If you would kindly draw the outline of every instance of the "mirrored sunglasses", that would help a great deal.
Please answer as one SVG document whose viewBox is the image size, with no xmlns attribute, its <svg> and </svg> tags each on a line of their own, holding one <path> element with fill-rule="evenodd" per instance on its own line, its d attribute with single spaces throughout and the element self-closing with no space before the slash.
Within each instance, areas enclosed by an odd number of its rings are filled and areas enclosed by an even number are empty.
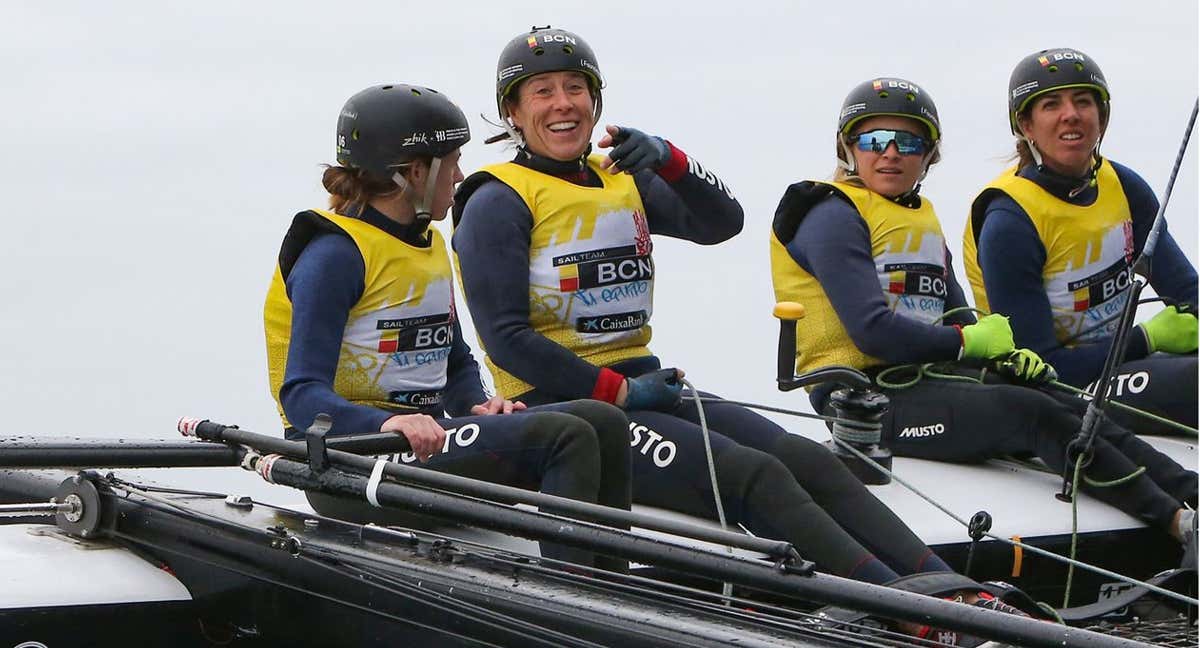
<svg viewBox="0 0 1200 648">
<path fill-rule="evenodd" d="M 895 141 L 898 152 L 903 155 L 917 155 L 925 153 L 929 147 L 929 143 L 927 139 L 917 134 L 908 131 L 884 129 L 877 129 L 858 134 L 855 138 L 857 142 L 857 146 L 860 151 L 866 152 L 883 153 L 891 143 Z"/>
</svg>

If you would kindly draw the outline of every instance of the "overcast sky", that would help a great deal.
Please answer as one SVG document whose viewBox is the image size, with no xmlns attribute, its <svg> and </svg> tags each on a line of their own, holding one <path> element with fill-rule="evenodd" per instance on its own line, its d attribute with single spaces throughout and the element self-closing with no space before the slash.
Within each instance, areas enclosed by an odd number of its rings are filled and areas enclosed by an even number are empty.
<svg viewBox="0 0 1200 648">
<path fill-rule="evenodd" d="M 744 204 L 745 232 L 731 242 L 707 248 L 665 240 L 656 242 L 658 277 L 653 348 L 668 364 L 683 367 L 697 386 L 726 396 L 809 409 L 802 394 L 776 394 L 773 381 L 776 332 L 767 251 L 769 223 L 784 187 L 803 178 L 827 178 L 834 165 L 833 133 L 841 101 L 852 85 L 890 74 L 914 80 L 937 100 L 944 127 L 943 159 L 925 183 L 956 257 L 968 204 L 978 189 L 1005 167 L 1012 143 L 1005 116 L 1006 84 L 1015 61 L 1039 48 L 1071 46 L 1099 62 L 1113 90 L 1113 116 L 1103 152 L 1137 170 L 1161 194 L 1197 91 L 1197 4 L 1194 0 L 1055 2 L 642 2 L 638 3 L 456 2 L 9 2 L 0 13 L 2 185 L 11 206 L 0 241 L 3 313 L 0 323 L 0 410 L 8 433 L 168 436 L 179 414 L 201 416 L 272 434 L 279 428 L 267 387 L 261 308 L 280 240 L 295 212 L 324 204 L 319 165 L 333 160 L 335 119 L 345 99 L 367 85 L 389 81 L 425 84 L 449 94 L 470 116 L 474 139 L 463 151 L 464 172 L 509 155 L 481 142 L 493 130 L 477 116 L 494 117 L 493 79 L 497 54 L 509 39 L 534 24 L 568 28 L 589 40 L 607 80 L 604 120 L 664 136 L 720 175 Z M 1168 212 L 1172 230 L 1194 264 L 1197 254 L 1197 146 L 1193 141 Z"/>
</svg>

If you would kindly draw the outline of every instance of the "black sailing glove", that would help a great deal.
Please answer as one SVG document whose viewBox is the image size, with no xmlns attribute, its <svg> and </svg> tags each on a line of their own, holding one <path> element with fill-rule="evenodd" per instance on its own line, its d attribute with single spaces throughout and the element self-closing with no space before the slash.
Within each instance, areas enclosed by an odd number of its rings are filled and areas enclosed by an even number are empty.
<svg viewBox="0 0 1200 648">
<path fill-rule="evenodd" d="M 617 132 L 611 135 L 613 148 L 608 155 L 618 170 L 632 174 L 642 170 L 657 170 L 671 159 L 671 149 L 662 138 L 648 135 L 642 131 L 625 127 L 616 127 Z"/>
<path fill-rule="evenodd" d="M 681 395 L 682 385 L 678 378 L 676 368 L 663 369 L 636 377 L 627 378 L 627 391 L 624 409 L 628 411 L 642 410 L 669 411 L 677 407 L 681 402 Z"/>
</svg>

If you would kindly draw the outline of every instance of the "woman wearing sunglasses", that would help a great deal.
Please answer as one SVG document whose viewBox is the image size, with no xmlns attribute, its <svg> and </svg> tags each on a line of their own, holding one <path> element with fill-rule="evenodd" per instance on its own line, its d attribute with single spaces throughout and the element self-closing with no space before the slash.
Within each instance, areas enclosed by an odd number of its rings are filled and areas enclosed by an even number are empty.
<svg viewBox="0 0 1200 648">
<path fill-rule="evenodd" d="M 680 371 L 665 369 L 649 349 L 654 273 L 651 233 L 713 245 L 734 236 L 742 227 L 742 208 L 716 176 L 670 143 L 627 127 L 608 126 L 598 146 L 612 149 L 607 156 L 591 155 L 591 137 L 600 113 L 602 84 L 597 59 L 582 37 L 568 31 L 545 28 L 516 36 L 502 52 L 497 69 L 497 109 L 517 152 L 511 161 L 489 166 L 465 180 L 456 197 L 454 245 L 465 294 L 499 392 L 532 405 L 588 397 L 617 404 L 629 414 L 635 502 L 709 518 L 717 517 L 699 414 L 691 398 L 680 399 Z M 950 569 L 821 445 L 788 432 L 768 420 L 734 404 L 705 404 L 721 505 L 731 524 L 741 523 L 757 535 L 789 541 L 825 572 L 878 583 L 916 572 Z"/>
<path fill-rule="evenodd" d="M 462 338 L 454 304 L 450 260 L 439 232 L 428 225 L 446 217 L 455 185 L 463 179 L 457 163 L 470 134 L 463 112 L 443 95 L 422 86 L 391 84 L 369 87 L 350 98 L 340 112 L 337 127 L 337 165 L 326 168 L 322 180 L 330 196 L 330 210 L 312 209 L 297 214 L 282 244 L 264 310 L 270 384 L 288 439 L 300 439 L 320 412 L 332 416 L 331 435 L 389 432 L 406 437 L 413 451 L 391 459 L 433 470 L 532 489 L 555 495 L 627 509 L 630 505 L 630 465 L 626 418 L 617 408 L 593 401 L 577 401 L 538 409 L 484 394 L 476 361 Z M 310 503 L 321 514 L 363 522 L 411 525 L 411 516 L 310 491 Z M 543 542 L 544 556 L 618 570 L 623 562 L 578 549 Z"/>
<path fill-rule="evenodd" d="M 1010 317 L 1016 343 L 1037 351 L 1057 369 L 1061 381 L 1080 387 L 1099 380 L 1124 305 L 1134 263 L 1152 227 L 1160 204 L 1144 179 L 1127 167 L 1102 157 L 1098 151 L 1110 117 L 1109 88 L 1094 59 L 1074 49 L 1041 50 L 1022 59 L 1013 71 L 1009 87 L 1009 122 L 1016 141 L 1017 163 L 988 185 L 974 202 L 964 241 L 964 261 L 977 305 Z M 1154 255 L 1149 283 L 1168 304 L 1130 336 L 1130 345 L 1111 387 L 1112 398 L 1193 427 L 1197 425 L 1197 272 L 1164 227 Z M 1141 432 L 1173 430 L 1113 409 L 1110 414 Z"/>
<path fill-rule="evenodd" d="M 832 182 L 806 181 L 789 186 L 777 210 L 770 245 L 776 300 L 802 302 L 809 312 L 797 330 L 797 373 L 834 365 L 849 365 L 876 378 L 889 367 L 914 363 L 943 363 L 941 374 L 958 373 L 957 360 L 977 365 L 1001 362 L 1018 381 L 1037 381 L 1049 374 L 1048 366 L 1029 350 L 1015 350 L 1008 322 L 1002 315 L 987 315 L 978 321 L 965 309 L 966 301 L 952 271 L 950 255 L 931 202 L 919 194 L 921 180 L 938 157 L 941 130 L 935 104 L 925 89 L 903 79 L 882 77 L 854 87 L 843 104 L 837 132 L 838 169 Z M 885 444 L 899 455 L 946 461 L 977 461 L 1008 454 L 1035 454 L 1057 471 L 1064 467 L 1065 448 L 1082 423 L 1075 409 L 1036 389 L 1021 385 L 926 377 L 908 388 L 880 387 L 892 404 L 883 419 Z M 1126 476 L 1145 466 L 1146 472 L 1117 487 L 1094 489 L 1093 495 L 1183 540 L 1185 532 L 1191 538 L 1191 511 L 1183 515 L 1182 504 L 1196 505 L 1198 478 L 1127 431 L 1107 421 L 1102 423 L 1087 476 L 1103 482 Z M 809 396 L 816 411 L 826 411 L 831 387 L 814 389 Z M 976 367 L 962 373 L 980 374 Z"/>
</svg>

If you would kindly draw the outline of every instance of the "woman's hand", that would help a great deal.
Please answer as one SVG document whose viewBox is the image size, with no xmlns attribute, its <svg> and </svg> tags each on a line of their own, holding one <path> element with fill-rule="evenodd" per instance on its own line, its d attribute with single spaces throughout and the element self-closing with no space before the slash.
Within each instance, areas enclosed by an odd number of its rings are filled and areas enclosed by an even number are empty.
<svg viewBox="0 0 1200 648">
<path fill-rule="evenodd" d="M 647 169 L 657 170 L 671 159 L 671 150 L 664 140 L 631 128 L 609 125 L 598 143 L 598 148 L 613 148 L 601 163 L 601 167 L 614 174 L 622 171 L 631 174 Z"/>
<path fill-rule="evenodd" d="M 483 403 L 472 407 L 470 412 L 475 415 L 511 414 L 515 411 L 525 410 L 527 406 L 522 402 L 518 401 L 514 402 L 506 399 L 501 396 L 493 396 Z"/>
<path fill-rule="evenodd" d="M 963 343 L 961 357 L 988 360 L 1008 355 L 1015 350 L 1015 346 L 1010 325 L 1007 317 L 997 314 L 989 314 L 979 319 L 976 324 L 965 326 L 960 329 Z"/>
<path fill-rule="evenodd" d="M 626 378 L 619 390 L 614 404 L 626 410 L 644 410 L 669 411 L 680 405 L 682 385 L 681 381 L 685 374 L 681 369 L 660 369 L 660 370 L 632 378 Z"/>
<path fill-rule="evenodd" d="M 436 422 L 432 417 L 424 414 L 399 414 L 387 419 L 380 427 L 380 432 L 392 432 L 404 435 L 409 442 L 413 453 L 421 463 L 426 462 L 436 454 L 443 451 L 446 441 L 446 433 Z"/>
</svg>

